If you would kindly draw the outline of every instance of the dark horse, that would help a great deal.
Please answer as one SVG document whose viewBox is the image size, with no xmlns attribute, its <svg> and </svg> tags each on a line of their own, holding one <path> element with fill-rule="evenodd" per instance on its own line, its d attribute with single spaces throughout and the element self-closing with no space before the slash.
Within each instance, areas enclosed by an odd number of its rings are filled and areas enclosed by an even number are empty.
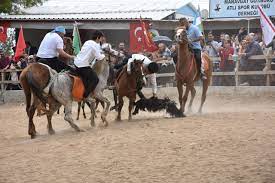
<svg viewBox="0 0 275 183">
<path fill-rule="evenodd" d="M 191 91 L 191 99 L 188 107 L 191 112 L 192 110 L 192 105 L 196 92 L 194 85 L 195 81 L 198 81 L 200 78 L 200 73 L 196 65 L 195 57 L 194 56 L 192 52 L 191 50 L 190 52 L 189 42 L 187 37 L 187 33 L 185 29 L 179 29 L 176 34 L 176 39 L 178 43 L 178 60 L 176 64 L 176 70 L 175 75 L 176 73 L 177 87 L 179 96 L 180 110 L 184 113 L 185 109 L 185 105 L 188 97 L 189 91 Z M 207 78 L 206 80 L 202 80 L 203 88 L 202 96 L 201 101 L 200 107 L 198 112 L 202 114 L 202 108 L 205 101 L 206 97 L 207 90 L 211 80 L 212 74 L 212 63 L 209 57 L 206 53 L 202 53 L 202 61 L 205 69 L 205 73 Z M 186 88 L 184 96 L 183 95 L 183 85 L 186 85 Z"/>
<path fill-rule="evenodd" d="M 137 85 L 137 81 L 141 79 L 142 79 L 143 75 L 142 74 L 142 67 L 143 61 L 137 60 L 136 60 L 132 63 L 131 68 L 131 74 L 128 74 L 125 66 L 117 78 L 115 82 L 116 89 L 118 96 L 119 101 L 118 104 L 118 114 L 116 119 L 117 121 L 121 121 L 121 112 L 123 105 L 124 102 L 123 99 L 124 96 L 128 97 L 129 101 L 129 113 L 128 120 L 131 120 L 132 118 L 132 110 L 136 99 Z"/>
</svg>

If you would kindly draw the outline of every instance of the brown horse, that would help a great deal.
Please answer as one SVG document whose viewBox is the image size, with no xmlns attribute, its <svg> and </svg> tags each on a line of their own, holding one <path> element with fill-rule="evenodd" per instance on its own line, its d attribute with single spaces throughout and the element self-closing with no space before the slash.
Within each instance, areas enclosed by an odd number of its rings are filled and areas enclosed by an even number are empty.
<svg viewBox="0 0 275 183">
<path fill-rule="evenodd" d="M 134 103 L 136 99 L 137 85 L 137 81 L 143 77 L 142 74 L 142 67 L 143 61 L 137 60 L 135 60 L 132 64 L 131 68 L 132 68 L 131 74 L 128 74 L 125 65 L 115 82 L 116 89 L 118 96 L 119 101 L 118 104 L 118 114 L 116 119 L 117 121 L 121 121 L 121 111 L 124 103 L 123 98 L 124 96 L 128 97 L 129 101 L 129 111 L 128 120 L 130 121 L 132 118 L 132 111 Z"/>
<path fill-rule="evenodd" d="M 194 83 L 200 79 L 200 72 L 197 67 L 194 55 L 193 54 L 191 50 L 190 52 L 189 42 L 187 37 L 187 33 L 185 29 L 179 29 L 176 35 L 176 39 L 178 43 L 178 59 L 176 65 L 176 70 L 175 75 L 176 73 L 177 87 L 179 96 L 180 110 L 184 113 L 185 109 L 185 105 L 188 98 L 189 91 L 191 91 L 191 99 L 188 106 L 188 110 L 192 112 L 192 105 L 196 92 L 194 85 Z M 203 88 L 201 102 L 200 107 L 198 112 L 202 114 L 202 108 L 205 101 L 206 97 L 207 90 L 211 80 L 212 74 L 212 63 L 209 57 L 206 53 L 202 53 L 202 60 L 205 70 L 205 72 L 207 79 L 202 81 Z M 184 96 L 183 95 L 183 85 L 186 85 L 186 88 Z"/>
</svg>

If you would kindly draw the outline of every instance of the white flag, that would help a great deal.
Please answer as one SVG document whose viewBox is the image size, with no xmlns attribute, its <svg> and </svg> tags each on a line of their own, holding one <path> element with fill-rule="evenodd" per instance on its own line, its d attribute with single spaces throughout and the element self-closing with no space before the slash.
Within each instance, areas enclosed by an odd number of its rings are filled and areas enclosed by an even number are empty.
<svg viewBox="0 0 275 183">
<path fill-rule="evenodd" d="M 274 25 L 269 18 L 265 13 L 260 5 L 259 7 L 258 5 L 258 9 L 260 14 L 260 21 L 263 34 L 263 38 L 265 45 L 267 45 L 272 41 L 274 36 L 275 36 L 275 27 Z"/>
</svg>

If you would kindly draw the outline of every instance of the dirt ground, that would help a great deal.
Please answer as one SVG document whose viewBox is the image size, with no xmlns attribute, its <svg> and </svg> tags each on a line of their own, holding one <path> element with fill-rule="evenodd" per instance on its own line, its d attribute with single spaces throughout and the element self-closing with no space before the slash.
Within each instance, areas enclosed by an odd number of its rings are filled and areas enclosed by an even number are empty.
<svg viewBox="0 0 275 183">
<path fill-rule="evenodd" d="M 96 183 L 184 183 L 202 183 L 207 182 L 216 183 L 275 183 L 275 97 L 268 96 L 262 97 L 234 96 L 211 96 L 207 98 L 203 115 L 190 114 L 185 118 L 168 118 L 164 112 L 153 113 L 143 112 L 134 117 L 132 122 L 127 121 L 127 108 L 124 109 L 122 122 L 114 122 L 116 113 L 111 111 L 108 117 L 109 124 L 107 128 L 99 127 L 100 119 L 96 119 L 97 127 L 93 128 L 89 126 L 89 120 L 82 117 L 76 123 L 86 132 L 76 133 L 63 119 L 63 114 L 53 116 L 53 125 L 56 135 L 48 135 L 46 128 L 46 117 L 35 117 L 35 123 L 39 136 L 32 141 L 27 133 L 28 122 L 24 104 L 13 103 L 0 105 L 0 183 L 21 183 L 25 182 L 50 183 L 83 183 L 87 182 Z M 173 98 L 177 98 L 176 89 L 162 90 L 163 95 L 167 95 Z M 198 109 L 198 97 L 193 110 Z"/>
</svg>

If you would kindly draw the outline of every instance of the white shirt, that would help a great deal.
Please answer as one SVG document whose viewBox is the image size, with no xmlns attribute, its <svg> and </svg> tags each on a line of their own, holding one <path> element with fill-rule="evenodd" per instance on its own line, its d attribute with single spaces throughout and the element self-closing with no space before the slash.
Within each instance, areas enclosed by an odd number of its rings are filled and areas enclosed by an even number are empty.
<svg viewBox="0 0 275 183">
<path fill-rule="evenodd" d="M 101 60 L 106 56 L 103 54 L 101 54 L 101 49 L 99 45 L 99 44 L 92 40 L 89 40 L 85 42 L 81 49 L 81 50 L 76 57 L 74 61 L 74 64 L 78 67 L 89 67 L 91 62 L 95 59 L 100 60 Z"/>
<path fill-rule="evenodd" d="M 63 49 L 64 45 L 63 39 L 56 33 L 54 32 L 50 32 L 48 33 L 47 33 L 42 41 L 38 50 L 37 56 L 41 58 L 53 58 L 58 56 L 58 52 L 57 49 Z"/>
<path fill-rule="evenodd" d="M 141 54 L 132 54 L 131 58 L 128 59 L 127 68 L 127 72 L 131 72 L 131 63 L 135 60 L 143 60 L 143 67 L 147 68 L 148 66 L 152 61 L 147 57 Z M 153 94 L 156 94 L 157 93 L 157 89 L 156 74 L 154 73 L 150 74 L 149 73 L 148 78 L 149 80 L 152 85 L 152 90 Z M 146 85 L 146 81 L 145 76 L 143 79 Z"/>
</svg>

